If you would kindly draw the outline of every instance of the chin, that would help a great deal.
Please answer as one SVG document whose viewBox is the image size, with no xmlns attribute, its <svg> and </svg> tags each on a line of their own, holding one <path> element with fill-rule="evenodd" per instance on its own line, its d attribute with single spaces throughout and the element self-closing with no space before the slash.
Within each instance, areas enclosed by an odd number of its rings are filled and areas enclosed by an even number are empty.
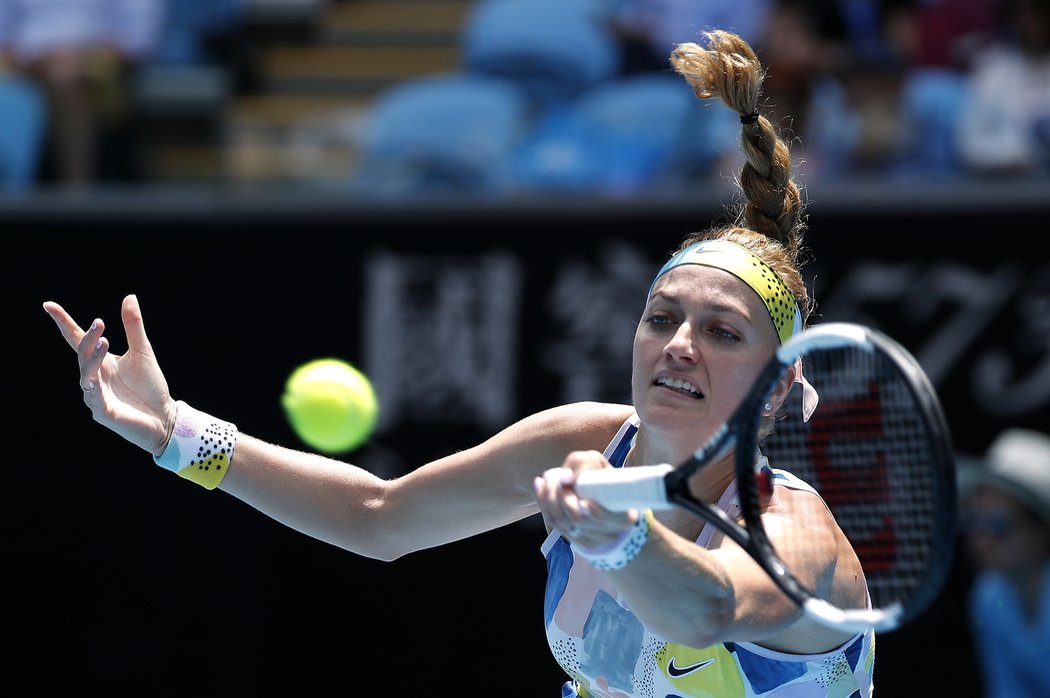
<svg viewBox="0 0 1050 698">
<path fill-rule="evenodd" d="M 665 402 L 657 404 L 651 404 L 644 410 L 639 410 L 639 417 L 652 429 L 663 431 L 671 431 L 688 436 L 699 444 L 704 435 L 713 433 L 715 427 L 710 425 L 710 419 L 702 409 L 691 410 L 680 404 L 672 405 Z"/>
</svg>

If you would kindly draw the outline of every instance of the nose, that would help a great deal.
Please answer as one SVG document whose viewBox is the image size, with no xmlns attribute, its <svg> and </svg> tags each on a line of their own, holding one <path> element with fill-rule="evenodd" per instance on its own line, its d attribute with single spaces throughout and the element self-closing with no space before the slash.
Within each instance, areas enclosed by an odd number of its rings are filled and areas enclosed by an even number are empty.
<svg viewBox="0 0 1050 698">
<path fill-rule="evenodd" d="M 685 361 L 694 364 L 697 360 L 696 348 L 693 338 L 691 326 L 688 322 L 683 322 L 678 327 L 676 331 L 665 346 L 665 354 L 671 359 Z"/>
</svg>

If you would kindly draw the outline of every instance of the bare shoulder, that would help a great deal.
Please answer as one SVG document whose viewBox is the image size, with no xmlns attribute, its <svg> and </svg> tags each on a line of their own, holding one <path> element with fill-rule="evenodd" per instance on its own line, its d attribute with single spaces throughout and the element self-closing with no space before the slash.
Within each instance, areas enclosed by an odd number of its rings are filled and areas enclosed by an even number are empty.
<svg viewBox="0 0 1050 698">
<path fill-rule="evenodd" d="M 784 486 L 773 487 L 772 496 L 768 499 L 764 499 L 762 511 L 764 525 L 770 530 L 778 525 L 801 526 L 817 533 L 828 533 L 837 527 L 833 516 L 820 496 L 807 490 Z"/>
</svg>

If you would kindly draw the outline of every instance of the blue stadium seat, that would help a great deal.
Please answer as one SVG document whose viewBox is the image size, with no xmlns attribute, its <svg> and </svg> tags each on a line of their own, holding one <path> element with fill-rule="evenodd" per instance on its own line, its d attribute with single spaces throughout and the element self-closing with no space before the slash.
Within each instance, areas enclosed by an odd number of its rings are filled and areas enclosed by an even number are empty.
<svg viewBox="0 0 1050 698">
<path fill-rule="evenodd" d="M 949 69 L 920 69 L 912 69 L 905 78 L 900 95 L 900 114 L 904 132 L 904 141 L 901 166 L 901 173 L 926 177 L 953 178 L 961 176 L 963 172 L 958 144 L 960 116 L 964 107 L 968 88 L 967 74 Z"/>
<path fill-rule="evenodd" d="M 463 70 L 508 78 L 521 85 L 539 109 L 577 96 L 600 81 L 614 76 L 620 68 L 620 48 L 607 26 L 608 9 L 594 0 L 477 0 L 465 23 L 461 39 Z"/>
<path fill-rule="evenodd" d="M 34 84 L 17 77 L 0 75 L 0 190 L 6 194 L 23 193 L 33 188 L 39 170 L 46 138 L 48 111 L 44 96 Z"/>
<path fill-rule="evenodd" d="M 511 153 L 525 127 L 529 111 L 528 97 L 513 83 L 501 78 L 460 73 L 427 76 L 399 83 L 377 96 L 371 105 L 356 139 L 358 165 L 352 179 L 353 188 L 368 193 L 418 193 L 442 191 L 499 192 L 509 183 L 507 174 Z"/>
<path fill-rule="evenodd" d="M 661 185 L 674 175 L 673 168 L 678 164 L 687 124 L 697 116 L 699 103 L 689 86 L 676 74 L 635 74 L 599 84 L 571 103 L 545 113 L 515 153 L 514 172 L 518 186 L 529 189 L 599 190 L 609 193 L 634 193 Z"/>
</svg>

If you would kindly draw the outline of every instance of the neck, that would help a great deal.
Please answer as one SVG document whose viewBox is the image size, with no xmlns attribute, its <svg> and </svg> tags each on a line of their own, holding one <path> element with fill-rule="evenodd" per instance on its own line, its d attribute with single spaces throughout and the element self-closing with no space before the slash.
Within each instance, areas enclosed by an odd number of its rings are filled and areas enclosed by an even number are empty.
<svg viewBox="0 0 1050 698">
<path fill-rule="evenodd" d="M 718 500 L 735 477 L 734 459 L 736 451 L 731 451 L 718 461 L 701 467 L 690 478 L 690 488 L 694 494 L 704 501 L 714 502 Z M 651 465 L 666 463 L 676 466 L 688 459 L 693 454 L 693 447 L 675 450 L 664 450 L 653 447 L 653 440 L 649 438 L 643 429 L 639 429 L 630 450 L 624 460 L 624 468 L 636 465 Z"/>
</svg>

